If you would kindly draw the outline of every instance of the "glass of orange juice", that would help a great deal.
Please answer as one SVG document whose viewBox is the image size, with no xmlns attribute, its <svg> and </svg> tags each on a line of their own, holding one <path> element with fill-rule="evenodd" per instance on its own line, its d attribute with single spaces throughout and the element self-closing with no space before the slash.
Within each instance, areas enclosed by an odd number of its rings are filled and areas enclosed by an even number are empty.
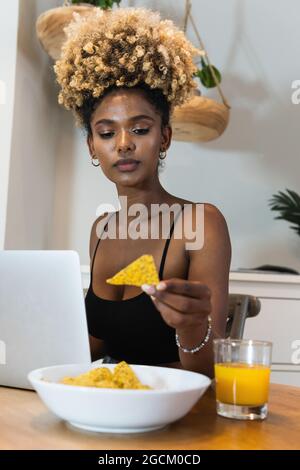
<svg viewBox="0 0 300 470">
<path fill-rule="evenodd" d="M 228 418 L 241 419 L 266 419 L 268 411 L 268 400 L 272 346 L 272 342 L 251 340 L 219 339 L 215 339 L 214 344 L 215 374 L 216 386 L 217 414 Z"/>
</svg>

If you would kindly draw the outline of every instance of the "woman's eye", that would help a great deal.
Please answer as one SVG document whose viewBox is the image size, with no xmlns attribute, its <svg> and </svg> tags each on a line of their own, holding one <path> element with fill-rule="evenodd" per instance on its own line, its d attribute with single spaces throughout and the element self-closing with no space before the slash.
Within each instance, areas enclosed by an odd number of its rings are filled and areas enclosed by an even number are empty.
<svg viewBox="0 0 300 470">
<path fill-rule="evenodd" d="M 143 134 L 141 135 L 148 133 L 149 129 L 147 128 L 139 128 L 141 129 L 136 129 L 132 132 L 134 132 L 138 134 Z"/>
<path fill-rule="evenodd" d="M 147 128 L 140 128 L 138 129 L 134 129 L 133 132 L 138 135 L 143 135 L 148 133 L 149 131 L 149 129 Z M 103 139 L 107 139 L 113 136 L 114 134 L 114 132 L 107 132 L 103 133 L 99 133 L 99 136 Z"/>
<path fill-rule="evenodd" d="M 106 133 L 101 133 L 99 134 L 101 138 L 105 139 L 106 138 L 110 138 L 113 134 L 113 132 L 108 132 Z"/>
</svg>

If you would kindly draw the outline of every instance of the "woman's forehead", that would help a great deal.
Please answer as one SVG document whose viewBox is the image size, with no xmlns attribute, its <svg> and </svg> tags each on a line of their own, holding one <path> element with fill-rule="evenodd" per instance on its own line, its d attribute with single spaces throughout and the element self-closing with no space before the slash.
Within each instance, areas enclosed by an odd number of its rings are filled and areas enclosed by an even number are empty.
<svg viewBox="0 0 300 470">
<path fill-rule="evenodd" d="M 154 107 L 147 99 L 141 91 L 135 90 L 122 90 L 118 91 L 114 91 L 105 96 L 96 109 L 93 115 L 93 121 L 96 122 L 100 119 L 104 119 L 121 120 L 128 119 L 134 116 L 148 116 L 154 120 L 158 120 L 159 118 Z"/>
</svg>

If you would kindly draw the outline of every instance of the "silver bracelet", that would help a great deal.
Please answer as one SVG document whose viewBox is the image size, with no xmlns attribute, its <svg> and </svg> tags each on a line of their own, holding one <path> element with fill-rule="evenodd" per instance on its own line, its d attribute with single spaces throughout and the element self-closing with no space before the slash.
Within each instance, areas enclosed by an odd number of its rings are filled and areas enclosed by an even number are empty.
<svg viewBox="0 0 300 470">
<path fill-rule="evenodd" d="M 189 349 L 183 347 L 180 343 L 178 334 L 175 335 L 176 343 L 177 347 L 185 353 L 189 353 L 192 354 L 196 353 L 204 347 L 207 342 L 208 342 L 211 335 L 212 327 L 212 321 L 211 316 L 208 316 L 207 319 L 208 319 L 208 323 L 207 332 L 205 337 L 201 343 L 197 346 L 193 348 Z"/>
</svg>

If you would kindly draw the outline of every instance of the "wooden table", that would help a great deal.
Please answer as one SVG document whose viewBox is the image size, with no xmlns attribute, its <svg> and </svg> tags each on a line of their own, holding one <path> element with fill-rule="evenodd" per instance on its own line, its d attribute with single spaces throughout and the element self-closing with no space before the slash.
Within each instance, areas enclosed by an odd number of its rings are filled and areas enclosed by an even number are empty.
<svg viewBox="0 0 300 470">
<path fill-rule="evenodd" d="M 35 392 L 0 387 L 0 449 L 103 449 L 107 450 L 120 449 L 142 450 L 151 449 L 159 450 L 178 449 L 191 449 L 195 450 L 206 449 L 300 449 L 300 388 L 291 387 L 282 385 L 271 385 L 270 396 L 270 411 L 267 420 L 247 422 L 228 419 L 217 416 L 215 410 L 215 399 L 213 393 L 210 389 L 188 415 L 182 419 L 162 430 L 146 433 L 126 435 L 81 432 L 72 428 L 49 412 Z"/>
</svg>

